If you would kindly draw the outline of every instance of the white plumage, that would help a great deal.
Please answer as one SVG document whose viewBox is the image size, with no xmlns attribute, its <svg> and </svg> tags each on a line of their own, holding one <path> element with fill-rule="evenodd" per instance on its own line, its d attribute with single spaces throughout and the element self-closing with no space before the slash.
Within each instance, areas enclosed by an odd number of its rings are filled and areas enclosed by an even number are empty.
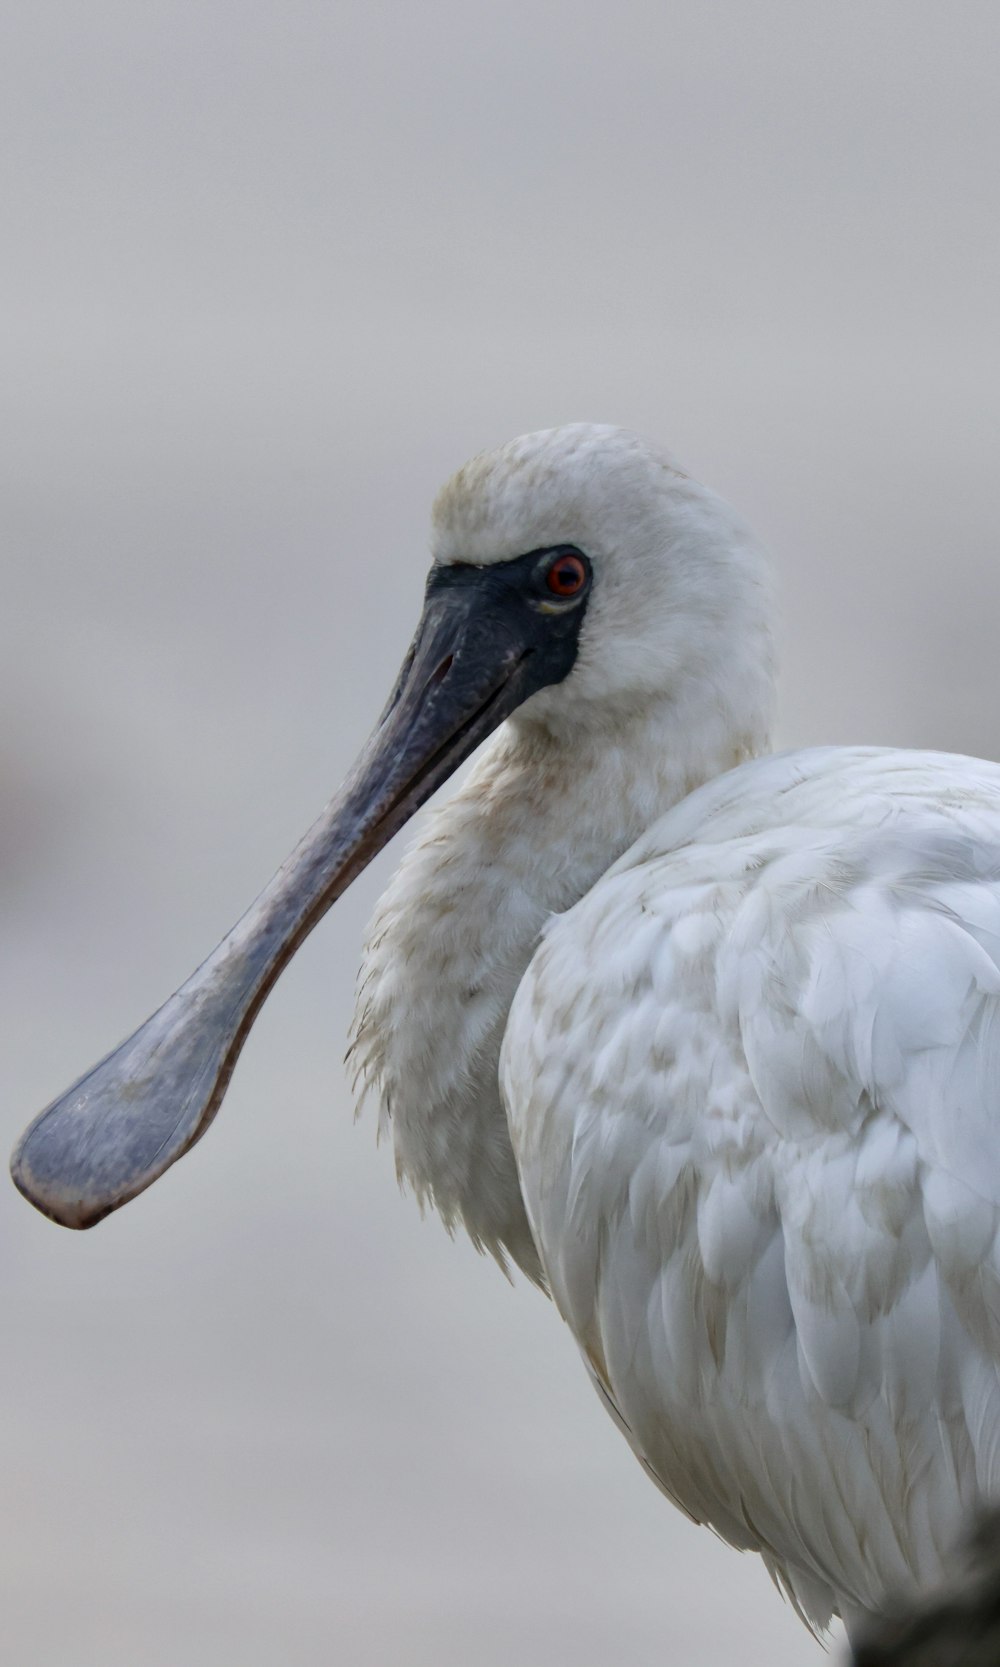
<svg viewBox="0 0 1000 1667">
<path fill-rule="evenodd" d="M 760 1550 L 814 1623 L 879 1608 L 888 1593 L 939 1580 L 977 1496 L 1000 1485 L 1000 1249 L 996 1241 L 1000 1184 L 994 1129 L 1000 1062 L 1000 768 L 964 763 L 961 801 L 953 757 L 831 749 L 753 763 L 701 789 L 658 823 L 544 938 L 512 1005 L 501 1069 L 527 1207 L 554 1297 L 646 1465 L 680 1506 L 736 1544 Z"/>
<path fill-rule="evenodd" d="M 813 1626 L 839 1612 L 851 1628 L 897 1595 L 947 1579 L 972 1508 L 1000 1498 L 1000 766 L 930 753 L 829 749 L 766 758 L 774 679 L 768 566 L 731 509 L 647 443 L 618 429 L 578 425 L 527 436 L 466 465 L 435 503 L 432 570 L 423 616 L 389 705 L 339 795 L 216 951 L 138 1031 L 33 1121 L 12 1160 L 18 1187 L 49 1216 L 87 1227 L 138 1194 L 196 1142 L 214 1116 L 255 1013 L 296 946 L 364 864 L 487 733 L 494 736 L 457 794 L 430 816 L 379 906 L 367 943 L 353 1045 L 357 1067 L 392 1127 L 399 1173 L 454 1226 L 549 1290 L 610 1410 L 649 1473 L 689 1516 L 761 1556 Z"/>
<path fill-rule="evenodd" d="M 682 1510 L 763 1558 L 814 1626 L 839 1612 L 850 1625 L 900 1591 L 942 1579 L 975 1501 L 1000 1494 L 1000 1152 L 995 1131 L 1000 1085 L 1000 766 L 930 753 L 828 748 L 754 760 L 766 746 L 772 677 L 769 588 L 759 551 L 728 508 L 634 436 L 582 426 L 530 436 L 465 467 L 435 505 L 435 560 L 486 564 L 569 538 L 594 560 L 594 592 L 573 673 L 509 718 L 452 801 L 432 814 L 378 909 L 366 953 L 354 1048 L 393 1128 L 400 1174 L 478 1242 L 546 1285 L 636 1455 Z"/>
</svg>

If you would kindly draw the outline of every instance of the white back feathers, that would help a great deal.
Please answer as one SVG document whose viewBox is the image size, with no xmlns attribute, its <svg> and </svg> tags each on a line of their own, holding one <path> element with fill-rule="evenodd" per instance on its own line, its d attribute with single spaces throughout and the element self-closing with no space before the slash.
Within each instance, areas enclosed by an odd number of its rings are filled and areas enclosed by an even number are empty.
<svg viewBox="0 0 1000 1667">
<path fill-rule="evenodd" d="M 458 793 L 431 814 L 380 904 L 366 946 L 353 1046 L 357 1068 L 391 1123 L 399 1172 L 446 1220 L 550 1290 L 605 1401 L 651 1476 L 692 1517 L 760 1555 L 814 1626 L 838 1612 L 851 1624 L 902 1590 L 945 1578 L 972 1505 L 1000 1496 L 1000 766 L 933 754 L 827 749 L 765 759 L 773 686 L 769 585 L 760 552 L 733 512 L 646 442 L 614 428 L 579 425 L 528 436 L 468 464 L 437 499 L 425 609 L 390 702 L 339 794 L 229 935 L 149 1021 L 33 1121 L 13 1158 L 17 1186 L 55 1221 L 84 1228 L 137 1195 L 195 1143 L 214 1117 L 255 1014 L 297 945 L 372 856 L 482 741 L 493 736 Z"/>
<path fill-rule="evenodd" d="M 897 1591 L 943 1579 L 973 1503 L 1000 1495 L 1000 1148 L 1000 768 L 942 755 L 830 749 L 752 762 L 767 743 L 773 673 L 767 572 L 751 537 L 727 507 L 634 435 L 581 425 L 526 437 L 466 465 L 435 503 L 434 559 L 487 566 L 557 542 L 576 544 L 593 562 L 593 592 L 570 675 L 533 695 L 494 738 L 458 795 L 431 816 L 380 905 L 366 950 L 355 1048 L 393 1126 L 400 1173 L 481 1244 L 547 1283 L 605 1399 L 646 1468 L 684 1511 L 762 1557 L 814 1626 L 838 1612 L 852 1624 Z"/>
</svg>

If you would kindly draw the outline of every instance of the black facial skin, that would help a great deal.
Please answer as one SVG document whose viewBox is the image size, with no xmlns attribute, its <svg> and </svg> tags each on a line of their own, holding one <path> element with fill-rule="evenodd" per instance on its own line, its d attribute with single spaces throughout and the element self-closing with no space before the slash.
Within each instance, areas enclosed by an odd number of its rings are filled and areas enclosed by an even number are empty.
<svg viewBox="0 0 1000 1667">
<path fill-rule="evenodd" d="M 433 567 L 427 579 L 423 615 L 383 718 L 387 716 L 409 683 L 416 655 L 425 663 L 433 660 L 432 640 L 443 656 L 435 669 L 441 680 L 451 681 L 461 667 L 475 681 L 492 666 L 497 671 L 530 663 L 531 670 L 518 676 L 519 704 L 542 687 L 561 682 L 573 667 L 592 577 L 590 562 L 575 546 L 561 545 L 484 567 L 462 564 Z M 584 565 L 587 577 L 583 588 L 569 599 L 552 592 L 545 577 L 561 556 L 572 555 Z M 453 651 L 447 648 L 450 630 L 456 638 Z M 455 661 L 443 669 L 450 651 Z M 455 706 L 463 704 L 456 688 Z M 502 643 L 507 652 L 497 653 Z"/>
<path fill-rule="evenodd" d="M 590 562 L 575 546 L 561 545 L 482 568 L 461 564 L 431 569 L 418 628 L 389 703 L 340 792 L 260 896 L 209 958 L 144 1025 L 35 1119 L 16 1148 L 10 1169 L 17 1187 L 43 1214 L 68 1227 L 87 1228 L 146 1188 L 198 1140 L 215 1116 L 252 1022 L 282 969 L 323 914 L 401 826 L 500 723 L 537 690 L 563 681 L 574 665 L 592 577 Z M 571 557 L 570 574 L 583 572 L 580 587 L 570 597 L 548 588 L 549 569 L 563 557 Z"/>
</svg>

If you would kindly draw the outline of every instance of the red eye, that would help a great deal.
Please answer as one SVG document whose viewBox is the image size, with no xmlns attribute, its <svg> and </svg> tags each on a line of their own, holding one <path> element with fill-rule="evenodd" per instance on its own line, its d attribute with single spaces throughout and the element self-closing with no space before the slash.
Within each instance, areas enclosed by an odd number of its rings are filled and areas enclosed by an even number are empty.
<svg viewBox="0 0 1000 1667">
<path fill-rule="evenodd" d="M 548 589 L 557 596 L 565 598 L 574 596 L 582 590 L 587 582 L 588 572 L 586 565 L 580 556 L 567 553 L 556 558 L 546 572 L 545 578 Z"/>
</svg>

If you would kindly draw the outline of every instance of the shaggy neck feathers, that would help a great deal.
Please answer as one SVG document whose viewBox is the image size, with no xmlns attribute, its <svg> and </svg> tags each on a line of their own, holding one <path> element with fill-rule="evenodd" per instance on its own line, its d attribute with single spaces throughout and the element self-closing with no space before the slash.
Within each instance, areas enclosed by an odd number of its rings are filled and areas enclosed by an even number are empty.
<svg viewBox="0 0 1000 1667">
<path fill-rule="evenodd" d="M 379 1101 L 381 1127 L 391 1126 L 399 1176 L 423 1203 L 432 1203 L 450 1229 L 462 1224 L 476 1244 L 504 1264 L 508 1256 L 540 1284 L 542 1272 L 529 1230 L 497 1081 L 498 1057 L 510 1004 L 548 916 L 569 909 L 644 830 L 696 786 L 760 751 L 766 743 L 766 701 L 748 703 L 757 721 L 740 725 L 725 701 L 700 702 L 695 745 L 687 703 L 662 699 L 618 724 L 616 732 L 557 737 L 525 713 L 500 731 L 451 800 L 431 812 L 377 908 L 366 940 L 351 1049 L 358 1076 Z"/>
<path fill-rule="evenodd" d="M 748 530 L 724 501 L 678 471 L 667 455 L 632 433 L 600 426 L 573 425 L 523 437 L 466 465 L 439 496 L 434 513 L 435 561 L 486 566 L 559 542 L 574 542 L 593 563 L 593 586 L 570 675 L 533 695 L 498 732 L 452 799 L 429 814 L 376 911 L 365 948 L 351 1048 L 359 1077 L 380 1103 L 382 1125 L 391 1124 L 399 1175 L 452 1226 L 464 1225 L 476 1244 L 541 1280 L 542 1273 L 528 1227 L 497 1078 L 500 1047 L 512 1000 L 549 915 L 568 910 L 650 825 L 694 788 L 767 747 L 774 682 L 768 567 Z"/>
</svg>

